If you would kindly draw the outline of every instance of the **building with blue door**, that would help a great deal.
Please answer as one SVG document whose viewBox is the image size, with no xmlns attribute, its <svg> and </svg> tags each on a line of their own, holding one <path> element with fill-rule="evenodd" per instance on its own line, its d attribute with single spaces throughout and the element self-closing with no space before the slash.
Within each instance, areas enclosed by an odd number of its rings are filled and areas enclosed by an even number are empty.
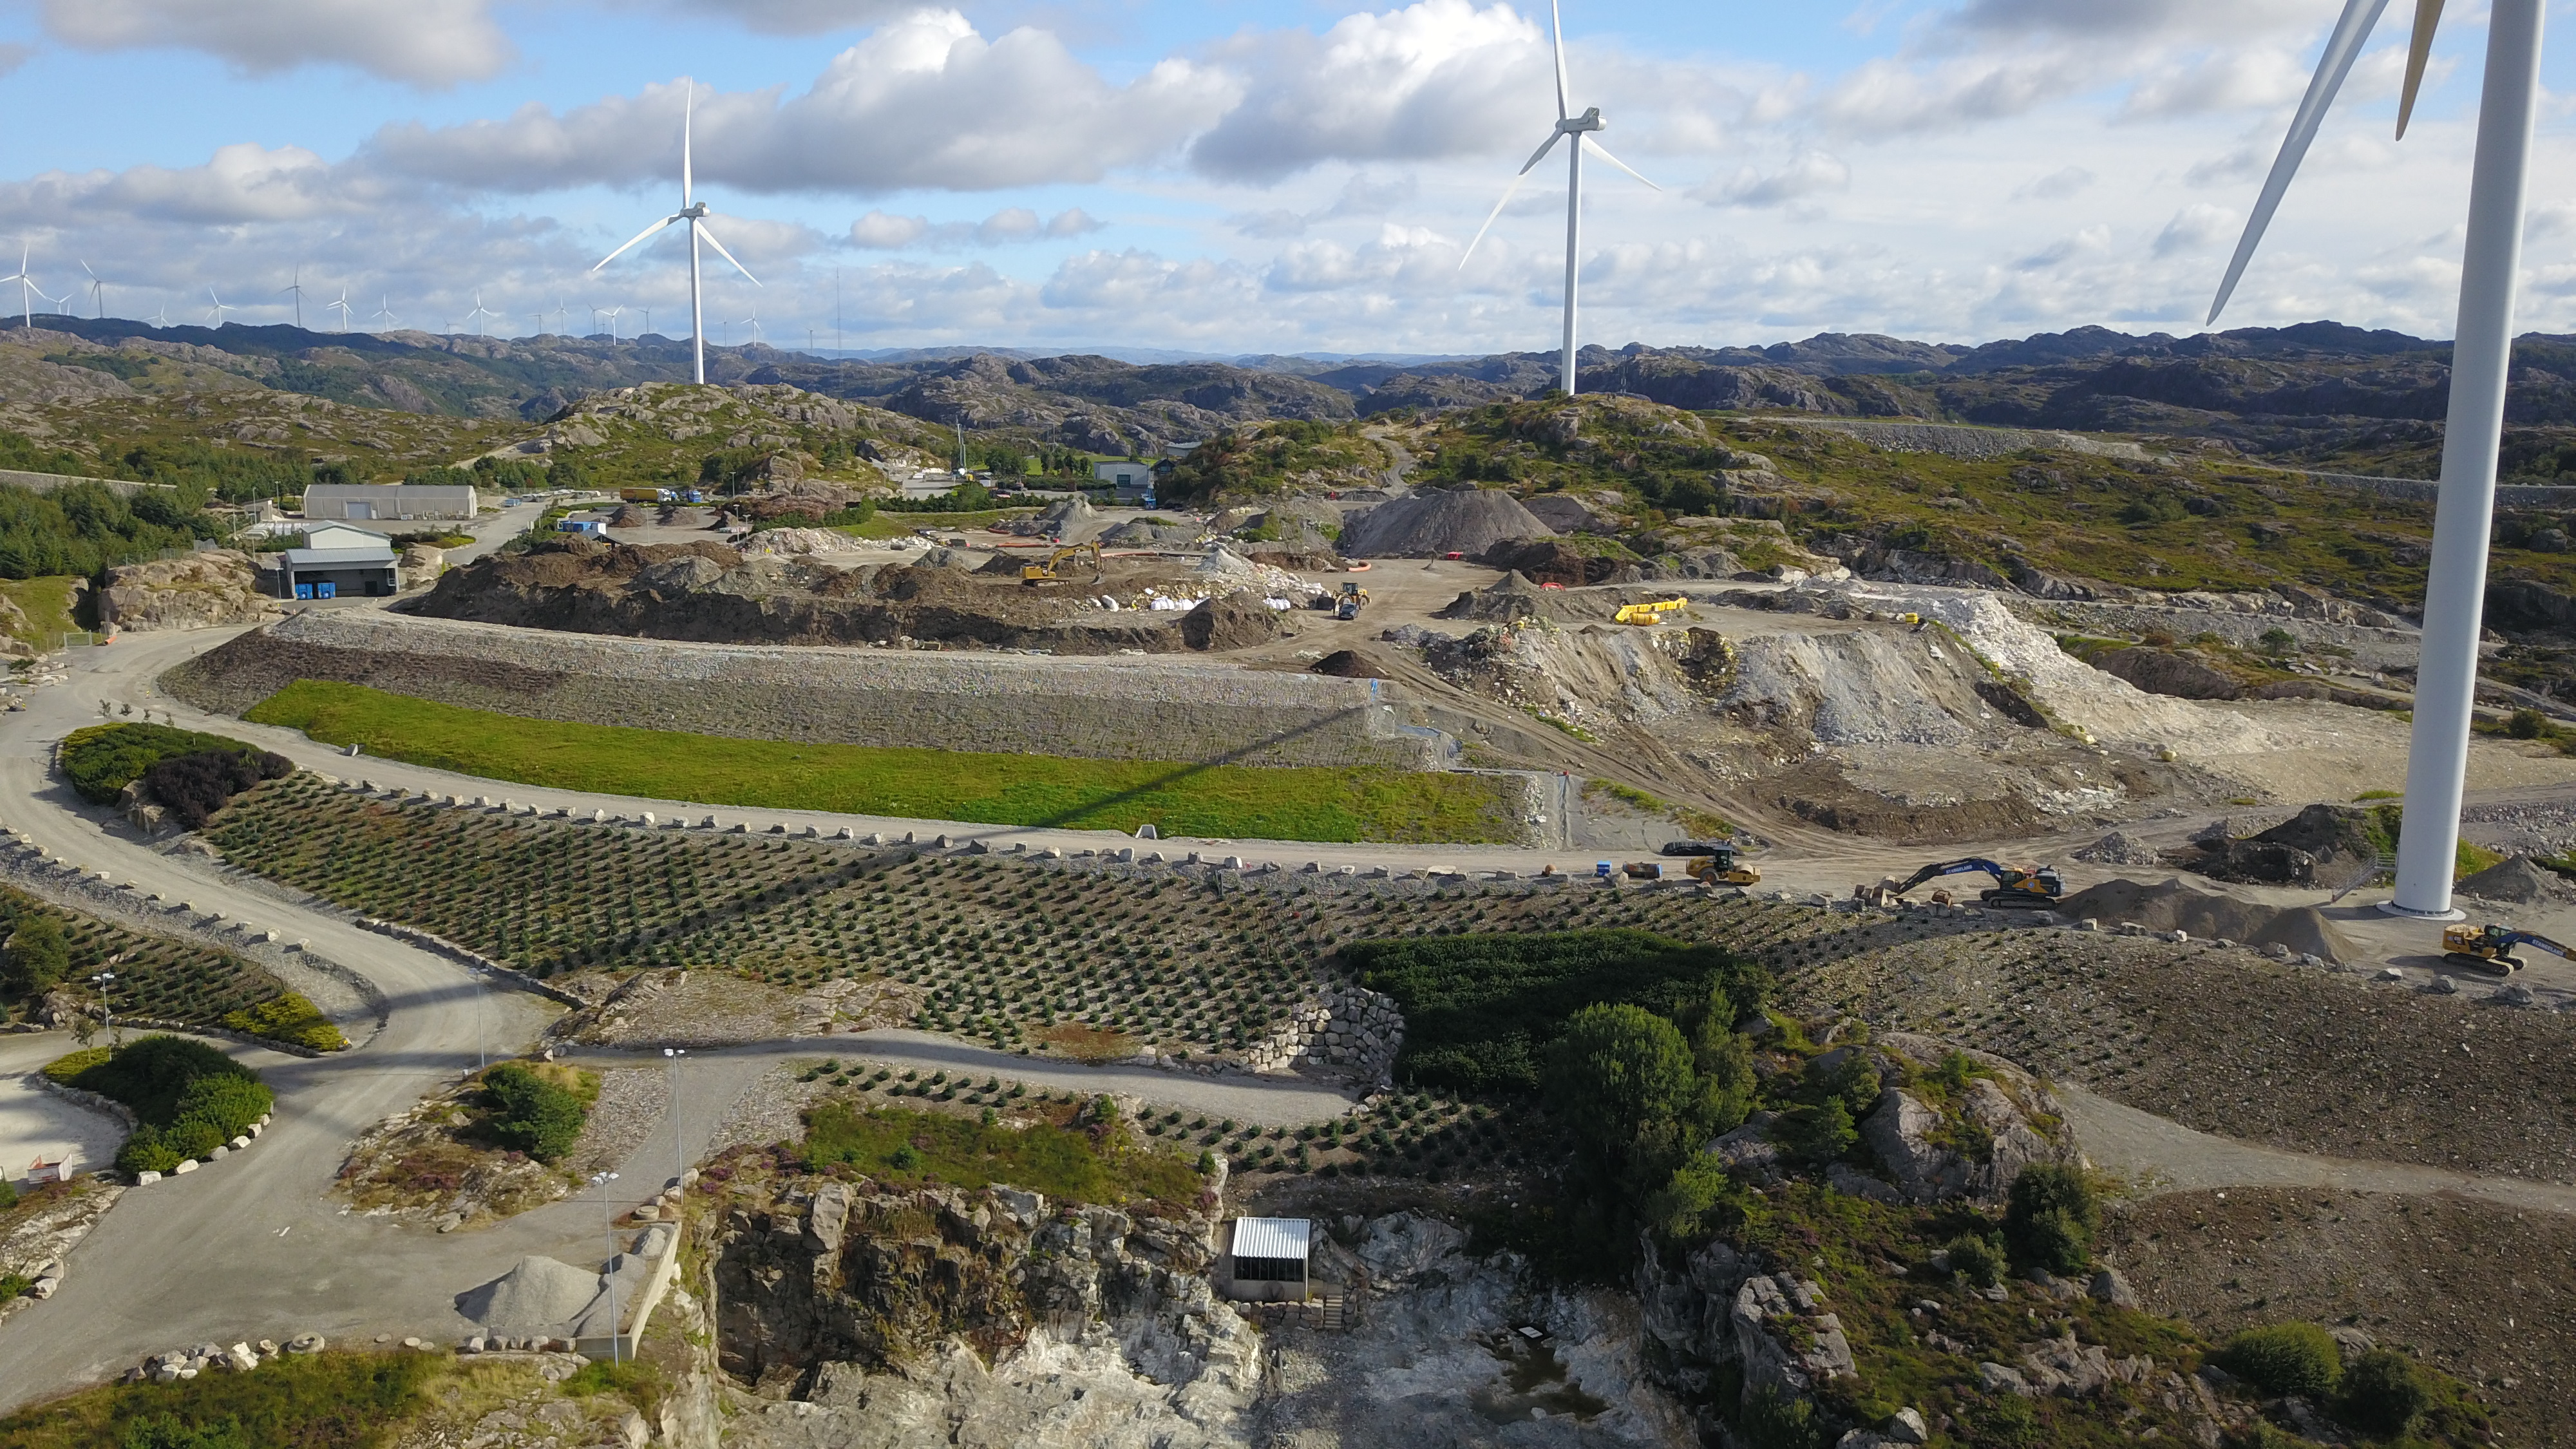
<svg viewBox="0 0 2576 1449">
<path fill-rule="evenodd" d="M 343 523 L 324 523 L 307 527 L 304 546 L 284 551 L 279 583 L 281 596 L 298 599 L 327 599 L 352 596 L 379 597 L 394 595 L 399 589 L 398 559 L 389 536 Z"/>
</svg>

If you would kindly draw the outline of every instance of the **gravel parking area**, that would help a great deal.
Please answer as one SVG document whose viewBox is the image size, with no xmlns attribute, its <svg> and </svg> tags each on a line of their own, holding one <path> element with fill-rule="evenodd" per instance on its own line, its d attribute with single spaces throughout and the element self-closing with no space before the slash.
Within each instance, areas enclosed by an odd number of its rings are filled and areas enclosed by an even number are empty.
<svg viewBox="0 0 2576 1449">
<path fill-rule="evenodd" d="M 0 1175 L 22 1185 L 29 1167 L 40 1155 L 50 1161 L 71 1150 L 83 1170 L 108 1166 L 127 1135 L 123 1122 L 103 1110 L 76 1104 L 39 1086 L 37 1074 L 44 1064 L 77 1049 L 77 1044 L 65 1031 L 0 1037 Z"/>
</svg>

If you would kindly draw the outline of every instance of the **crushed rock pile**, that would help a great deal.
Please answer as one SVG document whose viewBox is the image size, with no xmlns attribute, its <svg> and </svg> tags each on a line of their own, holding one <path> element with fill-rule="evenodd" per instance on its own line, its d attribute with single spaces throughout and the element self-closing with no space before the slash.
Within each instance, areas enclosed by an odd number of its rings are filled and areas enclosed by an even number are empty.
<svg viewBox="0 0 2576 1449">
<path fill-rule="evenodd" d="M 1611 527 L 1597 513 L 1573 495 L 1558 492 L 1538 494 L 1524 500 L 1524 507 L 1559 534 L 1587 531 L 1607 532 Z"/>
<path fill-rule="evenodd" d="M 1192 547 L 1204 531 L 1195 524 L 1177 521 L 1159 521 L 1149 517 L 1127 520 L 1102 533 L 1099 541 L 1106 546 L 1148 549 L 1176 549 Z"/>
<path fill-rule="evenodd" d="M 1061 499 L 1034 518 L 1013 526 L 1012 532 L 1040 538 L 1060 537 L 1067 543 L 1083 542 L 1099 529 L 1100 516 L 1085 497 Z"/>
<path fill-rule="evenodd" d="M 494 1329 L 524 1331 L 552 1330 L 580 1317 L 601 1291 L 601 1274 L 546 1257 L 526 1256 L 504 1275 L 457 1296 L 456 1307 L 459 1314 L 475 1323 Z"/>
<path fill-rule="evenodd" d="M 2249 945 L 2280 945 L 2295 953 L 2311 954 L 2338 963 L 2358 959 L 2354 947 L 2315 907 L 2276 908 L 2193 887 L 2176 877 L 2151 885 L 2123 879 L 2106 882 L 2065 899 L 2057 909 L 2061 916 L 2097 919 L 2107 927 L 2126 921 L 2160 931 L 2182 930 L 2195 939 L 2226 939 Z"/>
<path fill-rule="evenodd" d="M 2133 866 L 2153 866 L 2161 863 L 2162 854 L 2150 846 L 2127 835 L 2115 831 L 2103 836 L 2093 844 L 2073 851 L 2073 859 L 2094 864 Z"/>
<path fill-rule="evenodd" d="M 1321 585 L 1309 582 L 1279 568 L 1254 562 L 1220 546 L 1211 549 L 1193 571 L 1215 587 L 1235 586 L 1260 589 L 1273 596 L 1313 595 L 1325 592 Z"/>
<path fill-rule="evenodd" d="M 2325 883 L 2339 885 L 2357 871 L 2375 868 L 2380 852 L 2366 829 L 2366 811 L 2358 807 L 2311 804 L 2289 820 L 2240 840 L 2219 831 L 2205 831 L 2195 839 L 2195 849 L 2176 858 L 2176 863 L 2214 879 L 2252 883 L 2306 885 Z"/>
<path fill-rule="evenodd" d="M 1232 650 L 1260 645 L 1280 638 L 1287 628 L 1288 612 L 1273 607 L 1270 600 L 1255 590 L 1242 590 L 1207 599 L 1183 617 L 1180 626 L 1183 642 L 1193 650 Z"/>
<path fill-rule="evenodd" d="M 716 519 L 714 512 L 704 507 L 681 505 L 665 510 L 662 521 L 664 526 L 676 528 L 706 528 L 714 526 Z"/>
<path fill-rule="evenodd" d="M 1540 615 L 1546 592 L 1529 578 L 1517 571 L 1512 571 L 1483 591 L 1462 591 L 1454 601 L 1436 616 L 1441 618 L 1496 623 L 1508 623 Z"/>
<path fill-rule="evenodd" d="M 851 551 L 861 547 L 859 540 L 833 529 L 789 527 L 759 531 L 739 549 L 746 556 L 785 557 Z"/>
<path fill-rule="evenodd" d="M 1417 493 L 1379 505 L 1358 516 L 1342 533 L 1339 550 L 1348 557 L 1440 557 L 1452 552 L 1476 557 L 1509 540 L 1550 539 L 1557 534 L 1511 494 L 1498 490 L 1464 489 Z"/>
<path fill-rule="evenodd" d="M 654 521 L 652 514 L 646 509 L 636 504 L 628 503 L 616 509 L 607 520 L 607 526 L 614 528 L 631 528 L 647 526 Z"/>
<path fill-rule="evenodd" d="M 2517 856 L 2467 877 L 2454 887 L 2455 893 L 2492 901 L 2516 904 L 2533 904 L 2560 899 L 2568 894 L 2568 887 L 2561 877 L 2526 856 Z"/>
</svg>

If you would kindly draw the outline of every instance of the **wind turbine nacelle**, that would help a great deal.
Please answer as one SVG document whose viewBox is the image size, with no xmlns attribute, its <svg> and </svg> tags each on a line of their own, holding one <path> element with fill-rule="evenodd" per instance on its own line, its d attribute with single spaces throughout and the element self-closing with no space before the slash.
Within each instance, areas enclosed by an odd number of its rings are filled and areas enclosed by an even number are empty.
<svg viewBox="0 0 2576 1449">
<path fill-rule="evenodd" d="M 1560 133 L 1572 134 L 1586 132 L 1598 132 L 1607 128 L 1599 107 L 1588 107 L 1580 116 L 1564 118 L 1559 121 L 1556 128 Z"/>
</svg>

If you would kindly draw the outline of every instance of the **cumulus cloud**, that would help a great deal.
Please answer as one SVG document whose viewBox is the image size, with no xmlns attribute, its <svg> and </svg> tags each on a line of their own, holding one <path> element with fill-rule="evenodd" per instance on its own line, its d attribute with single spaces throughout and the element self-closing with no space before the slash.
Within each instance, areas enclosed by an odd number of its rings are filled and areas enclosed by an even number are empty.
<svg viewBox="0 0 2576 1449">
<path fill-rule="evenodd" d="M 2050 172 L 2031 181 L 2016 190 L 2014 195 L 2020 199 L 2063 200 L 2077 194 L 2097 180 L 2093 172 L 2081 166 L 2071 165 Z"/>
<path fill-rule="evenodd" d="M 0 187 L 0 210 L 43 224 L 94 226 L 126 222 L 231 225 L 361 215 L 393 199 L 385 191 L 326 163 L 318 154 L 299 147 L 264 148 L 252 142 L 220 147 L 204 166 L 177 168 L 143 165 L 123 171 L 47 172 L 23 182 Z"/>
<path fill-rule="evenodd" d="M 1103 224 L 1079 208 L 1070 208 L 1044 220 L 1033 210 L 1021 207 L 998 211 L 979 223 L 955 222 L 933 224 L 926 216 L 897 216 L 873 209 L 853 222 L 848 236 L 852 244 L 863 249 L 900 250 L 915 247 L 948 248 L 1001 245 L 1080 236 L 1101 229 Z"/>
<path fill-rule="evenodd" d="M 807 35 L 865 26 L 918 8 L 918 0 L 624 0 L 629 4 L 644 3 L 665 11 L 699 14 L 733 20 L 752 30 L 768 34 Z"/>
<path fill-rule="evenodd" d="M 1161 157 L 1226 110 L 1235 95 L 1227 76 L 1184 59 L 1165 59 L 1125 86 L 1112 86 L 1049 33 L 1024 27 L 988 41 L 955 11 L 921 11 L 884 27 L 835 57 L 805 92 L 700 93 L 694 126 L 698 177 L 749 191 L 866 193 L 909 188 L 967 190 L 1099 179 L 1112 168 Z M 668 83 L 563 112 L 531 104 L 505 120 L 432 128 L 415 123 L 383 128 L 368 143 L 374 162 L 404 175 L 503 192 L 677 179 L 683 88 Z"/>
<path fill-rule="evenodd" d="M 1765 175 L 1751 167 L 1742 168 L 1724 183 L 1712 181 L 1689 194 L 1716 207 L 1775 207 L 1849 189 L 1850 169 L 1844 161 L 1826 151 L 1810 149 L 1796 156 L 1780 170 Z"/>
<path fill-rule="evenodd" d="M 2193 203 L 2177 212 L 2156 239 L 2153 252 L 2160 257 L 2203 250 L 2233 240 L 2241 220 L 2239 214 L 2226 208 L 2206 203 Z"/>
<path fill-rule="evenodd" d="M 1269 182 L 1328 160 L 1411 160 L 1487 152 L 1501 129 L 1543 139 L 1546 122 L 1531 104 L 1553 90 L 1545 31 L 1501 3 L 1479 10 L 1470 0 L 1424 0 L 1403 10 L 1348 15 L 1320 36 L 1296 29 L 1244 37 L 1220 49 L 1217 58 L 1248 76 L 1242 99 L 1189 149 L 1192 161 L 1205 172 L 1233 179 Z"/>
<path fill-rule="evenodd" d="M 1411 173 L 1385 180 L 1360 171 L 1347 179 L 1339 195 L 1328 205 L 1302 212 L 1277 208 L 1228 216 L 1226 224 L 1244 236 L 1259 239 L 1280 239 L 1303 234 L 1310 226 L 1330 221 L 1381 216 L 1417 201 L 1420 191 L 1418 179 Z"/>
<path fill-rule="evenodd" d="M 207 52 L 250 74 L 267 74 L 311 64 L 344 64 L 390 80 L 428 86 L 444 86 L 494 75 L 514 58 L 514 47 L 490 14 L 487 0 L 131 0 L 39 0 L 45 31 L 63 42 L 90 50 L 178 48 Z"/>
</svg>

